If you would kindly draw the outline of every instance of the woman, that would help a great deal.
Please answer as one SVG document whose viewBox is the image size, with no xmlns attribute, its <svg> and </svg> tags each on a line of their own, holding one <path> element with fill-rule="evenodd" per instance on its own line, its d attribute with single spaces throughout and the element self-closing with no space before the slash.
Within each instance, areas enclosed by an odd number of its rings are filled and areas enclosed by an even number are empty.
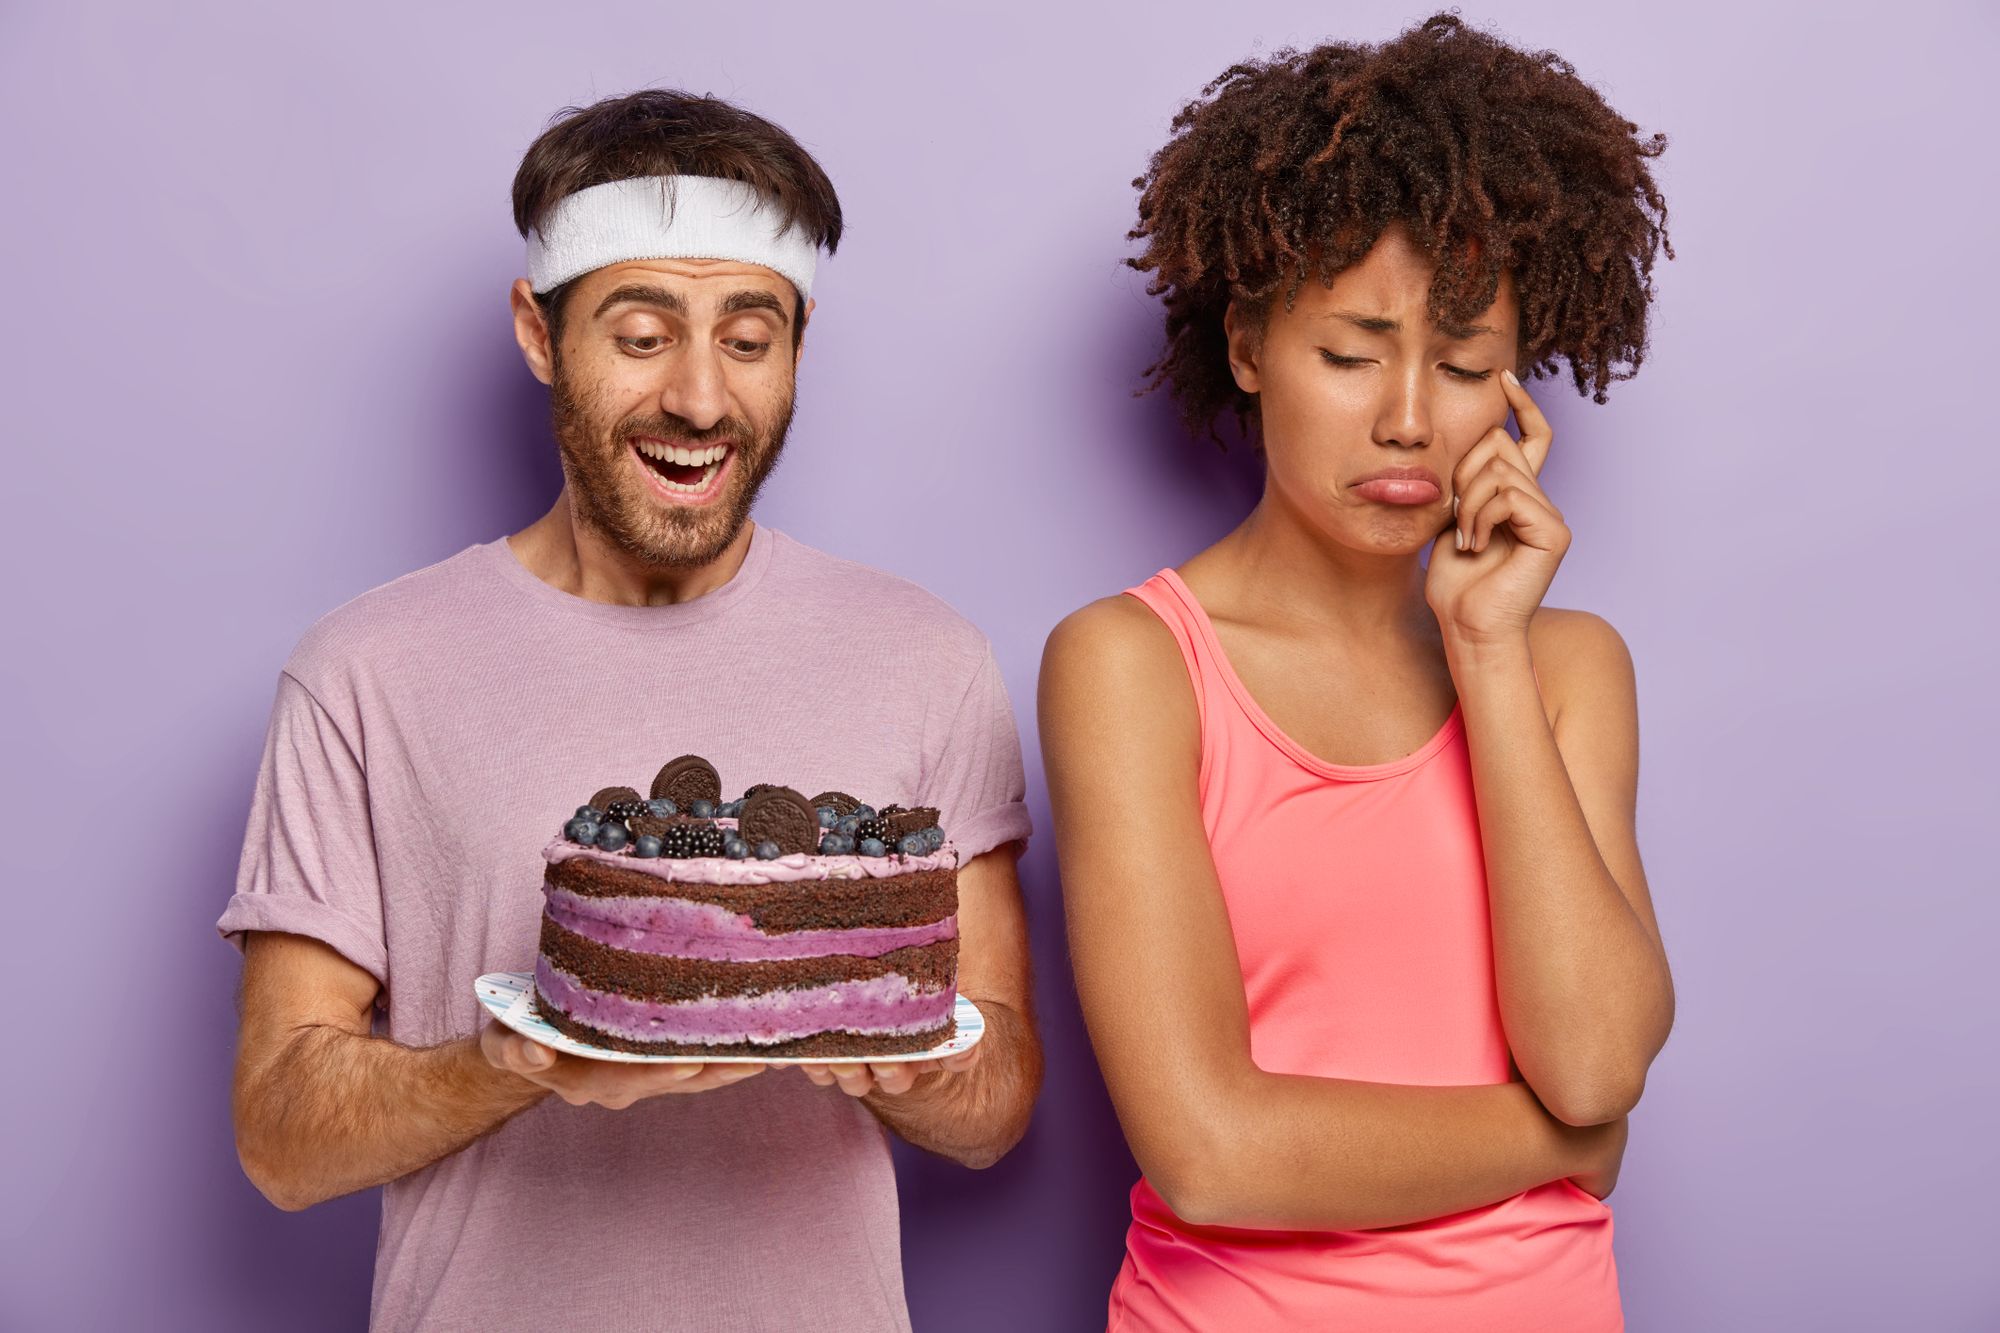
<svg viewBox="0 0 2000 1333">
<path fill-rule="evenodd" d="M 1616 630 L 1593 614 L 1540 606 L 1571 533 L 1536 479 L 1552 446 L 1548 424 L 1518 380 L 1568 361 L 1580 392 L 1636 372 L 1666 210 L 1647 167 L 1665 140 L 1643 140 L 1553 53 L 1523 54 L 1442 14 L 1380 47 L 1333 45 L 1232 67 L 1182 112 L 1141 184 L 1138 266 L 1165 298 L 1168 347 L 1155 372 L 1199 429 L 1230 408 L 1266 461 L 1262 499 L 1236 530 L 1182 565 L 1067 617 L 1046 647 L 1040 705 L 1077 989 L 1110 1093 L 1142 1173 L 1109 1316 L 1113 1329 L 1605 1330 L 1622 1327 L 1608 1206 L 1633 1106 L 1672 1022 L 1673 991 L 1633 834 L 1637 733 L 1631 662 Z"/>
</svg>

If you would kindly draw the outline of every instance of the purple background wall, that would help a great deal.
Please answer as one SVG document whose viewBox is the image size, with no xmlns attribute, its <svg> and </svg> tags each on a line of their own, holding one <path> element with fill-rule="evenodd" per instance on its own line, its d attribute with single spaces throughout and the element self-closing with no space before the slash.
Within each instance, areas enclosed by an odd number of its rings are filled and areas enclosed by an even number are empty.
<svg viewBox="0 0 2000 1333">
<path fill-rule="evenodd" d="M 1033 683 L 1043 635 L 1065 611 L 1177 561 L 1230 527 L 1254 496 L 1254 475 L 1181 438 L 1164 401 L 1130 396 L 1157 340 L 1157 313 L 1120 260 L 1135 176 L 1180 102 L 1236 56 L 1329 35 L 1381 40 L 1429 11 L 1409 4 L 1019 5 L 989 11 L 536 5 L 421 8 L 10 5 L 0 15 L 0 252 L 5 254 L 8 617 L 6 791 L 17 842 L 7 992 L 42 1024 L 9 1029 L 0 1135 L 0 1324 L 10 1328 L 352 1329 L 365 1317 L 376 1210 L 373 1193 L 285 1216 L 243 1181 L 232 1151 L 227 1099 L 237 964 L 210 927 L 229 889 L 275 671 L 301 630 L 347 596 L 534 518 L 557 485 L 543 398 L 511 346 L 504 292 L 522 265 L 506 202 L 517 155 L 558 106 L 653 83 L 734 96 L 797 131 L 832 172 L 852 237 L 823 272 L 793 444 L 761 516 L 807 541 L 917 578 L 971 615 L 999 645 L 1034 772 Z M 1680 990 L 1679 1028 L 1654 1070 L 1615 1203 L 1625 1299 L 1634 1330 L 2000 1327 L 1992 1248 L 1996 1029 L 1992 663 L 1993 313 L 1992 6 L 1915 4 L 1853 22 L 1814 6 L 1501 4 L 1467 10 L 1525 45 L 1560 49 L 1632 120 L 1673 137 L 1662 167 L 1679 259 L 1662 270 L 1653 361 L 1604 408 L 1539 384 L 1559 437 L 1545 481 L 1577 533 L 1550 603 L 1598 610 L 1624 631 L 1638 663 L 1645 740 L 1641 835 Z M 1051 1069 L 1030 1138 L 989 1174 L 903 1159 L 909 1297 L 919 1329 L 1100 1328 L 1132 1173 L 1072 1006 L 1047 839 L 1026 860 Z M 863 496 L 894 476 L 892 506 Z"/>
</svg>

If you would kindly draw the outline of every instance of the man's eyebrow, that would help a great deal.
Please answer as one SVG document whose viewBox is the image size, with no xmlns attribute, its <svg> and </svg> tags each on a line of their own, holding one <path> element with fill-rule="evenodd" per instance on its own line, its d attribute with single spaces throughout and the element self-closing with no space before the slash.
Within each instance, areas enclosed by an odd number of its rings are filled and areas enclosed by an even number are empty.
<svg viewBox="0 0 2000 1333">
<path fill-rule="evenodd" d="M 1401 332 L 1403 325 L 1398 321 L 1387 317 L 1366 315 L 1357 312 L 1337 310 L 1320 317 L 1342 319 L 1370 332 Z M 1463 325 L 1440 323 L 1437 327 L 1449 338 L 1462 341 L 1481 335 L 1498 335 L 1500 330 L 1486 325 Z"/>
<path fill-rule="evenodd" d="M 593 313 L 593 318 L 599 317 L 618 304 L 631 303 L 655 306 L 684 317 L 687 313 L 687 304 L 681 296 L 664 288 L 644 283 L 629 283 L 616 288 L 603 299 Z"/>
<path fill-rule="evenodd" d="M 774 314 L 782 327 L 789 327 L 789 313 L 776 296 L 764 290 L 747 289 L 732 293 L 722 303 L 721 313 L 726 315 L 751 310 L 765 310 Z"/>
<path fill-rule="evenodd" d="M 593 313 L 593 318 L 600 317 L 615 306 L 625 303 L 650 305 L 683 317 L 689 314 L 686 300 L 677 293 L 658 286 L 642 283 L 629 283 L 616 288 L 605 297 Z M 723 300 L 721 313 L 725 315 L 756 309 L 769 311 L 777 317 L 781 327 L 789 327 L 789 315 L 777 297 L 766 291 L 750 289 L 734 292 Z"/>
</svg>

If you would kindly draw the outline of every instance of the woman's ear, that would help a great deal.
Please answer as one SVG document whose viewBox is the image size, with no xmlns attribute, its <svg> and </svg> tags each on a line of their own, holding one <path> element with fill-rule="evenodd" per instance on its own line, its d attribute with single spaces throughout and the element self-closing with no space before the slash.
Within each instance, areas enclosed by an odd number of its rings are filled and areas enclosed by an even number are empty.
<svg viewBox="0 0 2000 1333">
<path fill-rule="evenodd" d="M 1232 300 L 1227 307 L 1223 320 L 1228 349 L 1228 357 L 1232 375 L 1239 389 L 1248 395 L 1260 392 L 1258 365 L 1263 343 L 1264 317 Z"/>
</svg>

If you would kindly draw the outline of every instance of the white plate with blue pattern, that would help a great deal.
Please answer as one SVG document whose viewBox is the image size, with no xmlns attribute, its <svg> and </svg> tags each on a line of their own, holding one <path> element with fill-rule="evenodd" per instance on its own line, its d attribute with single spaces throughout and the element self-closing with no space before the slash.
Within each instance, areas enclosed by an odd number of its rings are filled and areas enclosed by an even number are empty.
<svg viewBox="0 0 2000 1333">
<path fill-rule="evenodd" d="M 475 993 L 482 1006 L 505 1026 L 555 1050 L 586 1058 L 629 1063 L 761 1063 L 772 1067 L 828 1063 L 900 1063 L 939 1059 L 968 1050 L 983 1037 L 985 1020 L 975 1004 L 963 995 L 957 995 L 954 1012 L 956 1027 L 953 1037 L 933 1047 L 915 1052 L 860 1056 L 845 1061 L 837 1057 L 762 1057 L 755 1055 L 642 1054 L 609 1049 L 585 1043 L 551 1026 L 534 1011 L 532 973 L 498 972 L 481 975 L 475 982 Z"/>
</svg>

